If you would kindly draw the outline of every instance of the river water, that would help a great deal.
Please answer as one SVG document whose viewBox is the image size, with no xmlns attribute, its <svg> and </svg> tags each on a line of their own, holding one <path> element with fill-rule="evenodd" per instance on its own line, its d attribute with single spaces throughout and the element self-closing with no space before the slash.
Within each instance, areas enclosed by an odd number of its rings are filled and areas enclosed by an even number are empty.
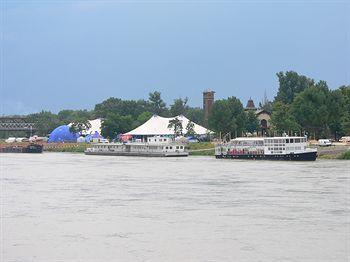
<svg viewBox="0 0 350 262">
<path fill-rule="evenodd" d="M 279 261 L 350 261 L 350 162 L 321 160 L 309 163 L 256 161 L 219 160 L 209 157 L 167 158 L 148 158 L 93 156 L 65 153 L 45 153 L 41 154 L 1 154 L 1 261 L 97 261 Z"/>
</svg>

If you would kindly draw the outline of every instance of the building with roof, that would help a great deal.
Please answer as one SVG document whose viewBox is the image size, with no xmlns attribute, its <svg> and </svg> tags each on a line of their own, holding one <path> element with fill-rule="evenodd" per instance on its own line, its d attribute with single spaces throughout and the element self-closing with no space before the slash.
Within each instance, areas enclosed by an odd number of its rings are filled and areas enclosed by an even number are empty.
<svg viewBox="0 0 350 262">
<path fill-rule="evenodd" d="M 254 111 L 259 122 L 259 126 L 261 130 L 262 134 L 265 134 L 268 130 L 270 126 L 271 118 L 271 114 L 267 111 L 263 109 L 257 109 L 255 106 L 254 101 L 250 98 L 247 103 L 246 107 L 243 109 L 246 111 Z"/>
<path fill-rule="evenodd" d="M 271 114 L 265 110 L 263 109 L 259 109 L 261 110 L 256 110 L 256 116 L 259 122 L 260 128 L 262 130 L 262 134 L 265 134 L 268 130 L 270 127 L 271 118 Z"/>
<path fill-rule="evenodd" d="M 247 103 L 246 108 L 245 106 L 245 110 L 257 110 L 257 108 L 255 106 L 254 101 L 250 98 Z"/>
</svg>

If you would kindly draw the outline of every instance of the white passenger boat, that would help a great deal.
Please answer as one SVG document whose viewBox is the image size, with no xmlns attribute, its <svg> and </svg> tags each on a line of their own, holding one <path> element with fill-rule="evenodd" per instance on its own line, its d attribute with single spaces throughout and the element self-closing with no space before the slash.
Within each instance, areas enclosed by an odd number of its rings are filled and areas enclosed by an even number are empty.
<svg viewBox="0 0 350 262">
<path fill-rule="evenodd" d="M 138 142 L 116 143 L 94 143 L 91 147 L 86 149 L 85 152 L 86 155 L 100 155 L 123 156 L 131 156 L 164 157 L 183 157 L 188 156 L 188 152 L 184 144 L 171 141 L 171 139 L 166 137 L 151 137 L 147 139 L 147 142 Z"/>
<path fill-rule="evenodd" d="M 317 149 L 311 148 L 307 148 L 307 137 L 264 137 L 248 138 L 242 137 L 230 140 L 229 142 L 218 143 L 215 148 L 215 154 L 216 158 L 244 159 L 267 160 L 287 160 L 310 161 L 316 160 L 317 154 Z"/>
</svg>

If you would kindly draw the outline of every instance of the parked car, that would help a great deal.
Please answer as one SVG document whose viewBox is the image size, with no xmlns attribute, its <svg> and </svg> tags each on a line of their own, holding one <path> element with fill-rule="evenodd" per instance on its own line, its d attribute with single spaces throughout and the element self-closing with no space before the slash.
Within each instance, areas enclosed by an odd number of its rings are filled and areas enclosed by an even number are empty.
<svg viewBox="0 0 350 262">
<path fill-rule="evenodd" d="M 345 136 L 341 137 L 339 141 L 343 143 L 350 143 L 350 136 Z"/>
<path fill-rule="evenodd" d="M 19 137 L 21 138 L 16 138 L 16 141 L 14 142 L 29 142 L 29 139 L 24 137 Z"/>
<path fill-rule="evenodd" d="M 322 147 L 323 145 L 323 147 L 330 146 L 332 145 L 332 141 L 331 143 L 330 139 L 319 139 L 318 141 L 318 145 Z"/>
<path fill-rule="evenodd" d="M 4 141 L 7 143 L 12 143 L 16 142 L 16 138 L 14 137 L 10 137 Z"/>
</svg>

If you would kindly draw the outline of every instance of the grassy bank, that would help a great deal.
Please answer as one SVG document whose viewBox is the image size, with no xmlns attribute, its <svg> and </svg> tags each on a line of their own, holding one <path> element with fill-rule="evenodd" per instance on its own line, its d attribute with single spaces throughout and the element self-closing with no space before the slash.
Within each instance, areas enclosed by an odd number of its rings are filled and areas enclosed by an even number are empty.
<svg viewBox="0 0 350 262">
<path fill-rule="evenodd" d="M 347 151 L 343 153 L 339 156 L 338 155 L 338 159 L 350 160 L 350 150 Z"/>
<path fill-rule="evenodd" d="M 325 147 L 316 147 L 318 151 L 318 158 L 321 159 L 349 159 L 349 153 L 350 151 L 348 146 L 344 145 L 335 145 L 337 146 Z"/>
<path fill-rule="evenodd" d="M 214 149 L 211 149 L 207 150 L 195 151 L 191 151 L 190 150 L 189 155 L 194 156 L 214 156 Z"/>
<path fill-rule="evenodd" d="M 71 144 L 66 144 L 56 145 L 44 146 L 44 151 L 51 152 L 70 152 L 83 153 L 88 146 L 88 144 L 82 143 L 73 143 Z"/>
<path fill-rule="evenodd" d="M 212 143 L 208 142 L 202 142 L 198 143 L 190 143 L 188 146 L 189 154 L 195 156 L 213 156 L 214 154 L 214 146 Z"/>
</svg>

